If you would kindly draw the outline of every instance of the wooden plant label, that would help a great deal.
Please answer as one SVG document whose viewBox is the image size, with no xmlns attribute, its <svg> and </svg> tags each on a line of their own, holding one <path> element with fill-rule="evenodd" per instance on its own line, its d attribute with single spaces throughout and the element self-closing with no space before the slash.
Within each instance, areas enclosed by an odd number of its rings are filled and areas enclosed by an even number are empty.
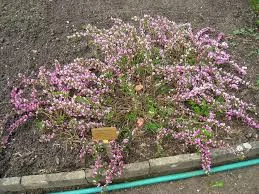
<svg viewBox="0 0 259 194">
<path fill-rule="evenodd" d="M 107 142 L 113 140 L 117 139 L 118 135 L 117 129 L 114 127 L 104 127 L 102 128 L 93 128 L 92 131 L 92 136 L 93 140 L 100 141 L 98 140 L 103 140 L 105 144 L 106 143 L 109 143 Z"/>
</svg>

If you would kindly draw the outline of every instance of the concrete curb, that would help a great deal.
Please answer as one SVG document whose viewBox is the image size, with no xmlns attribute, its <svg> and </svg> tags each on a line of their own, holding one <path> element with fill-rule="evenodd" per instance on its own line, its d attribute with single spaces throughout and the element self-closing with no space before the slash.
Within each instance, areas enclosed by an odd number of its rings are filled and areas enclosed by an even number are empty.
<svg viewBox="0 0 259 194">
<path fill-rule="evenodd" d="M 81 170 L 69 172 L 65 172 L 49 174 L 33 175 L 20 177 L 16 177 L 4 178 L 0 179 L 0 191 L 4 192 L 9 191 L 25 191 L 35 189 L 41 189 L 45 190 L 57 188 L 65 188 L 71 186 L 77 186 L 84 185 L 84 187 L 89 187 L 94 185 L 91 182 L 91 172 L 90 168 L 85 170 Z M 146 177 L 150 177 L 158 175 L 167 175 L 165 174 L 184 172 L 197 169 L 200 169 L 200 158 L 199 154 L 183 154 L 181 155 L 152 159 L 142 162 L 127 164 L 124 171 L 123 175 L 120 177 L 115 179 L 114 182 L 123 182 L 127 181 Z M 251 158 L 255 158 L 259 157 L 259 141 L 254 141 L 256 142 L 245 143 L 226 149 L 212 149 L 213 161 L 213 166 L 216 166 L 246 159 Z"/>
</svg>

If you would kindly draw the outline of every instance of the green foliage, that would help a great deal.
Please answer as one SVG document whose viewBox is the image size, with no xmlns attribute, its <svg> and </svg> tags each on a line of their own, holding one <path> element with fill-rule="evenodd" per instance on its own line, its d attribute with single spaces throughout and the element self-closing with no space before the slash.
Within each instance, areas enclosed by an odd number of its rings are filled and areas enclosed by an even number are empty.
<svg viewBox="0 0 259 194">
<path fill-rule="evenodd" d="M 132 62 L 133 62 L 134 65 L 139 64 L 144 62 L 145 57 L 145 53 L 143 52 L 137 52 L 133 58 Z"/>
<path fill-rule="evenodd" d="M 112 72 L 106 72 L 105 75 L 105 77 L 110 78 L 110 79 L 114 76 Z"/>
<path fill-rule="evenodd" d="M 45 125 L 43 121 L 38 119 L 37 118 L 34 122 L 34 124 L 37 130 L 38 129 L 40 131 L 42 131 L 45 127 Z"/>
<path fill-rule="evenodd" d="M 235 29 L 232 33 L 233 35 L 242 36 L 251 36 L 256 38 L 257 40 L 259 37 L 259 36 L 255 28 L 241 28 L 236 30 Z"/>
<path fill-rule="evenodd" d="M 157 132 L 159 128 L 160 128 L 162 127 L 158 124 L 154 122 L 149 122 L 144 125 L 144 130 L 145 128 L 148 132 L 152 133 L 156 133 Z"/>
<path fill-rule="evenodd" d="M 90 101 L 91 100 L 85 97 L 80 96 L 76 96 L 75 101 L 80 103 L 89 104 L 89 105 L 93 103 Z"/>
<path fill-rule="evenodd" d="M 64 122 L 66 118 L 66 115 L 61 111 L 57 111 L 55 117 L 55 121 L 57 125 L 62 125 Z"/>
<path fill-rule="evenodd" d="M 133 96 L 134 94 L 134 90 L 133 86 L 129 83 L 127 81 L 125 76 L 120 77 L 119 79 L 121 82 L 120 88 L 122 92 L 123 92 L 125 96 Z"/>
<path fill-rule="evenodd" d="M 153 47 L 151 51 L 151 57 L 150 57 L 152 60 L 154 65 L 157 65 L 161 63 L 162 59 L 162 57 L 160 55 L 160 49 L 157 47 Z"/>
<path fill-rule="evenodd" d="M 259 12 L 259 1 L 257 0 L 250 0 L 249 2 L 251 7 L 255 12 L 256 13 L 258 14 Z"/>
<path fill-rule="evenodd" d="M 147 103 L 148 115 L 152 117 L 153 117 L 157 114 L 157 110 L 155 102 L 151 97 L 148 97 L 147 99 Z"/>
<path fill-rule="evenodd" d="M 202 129 L 202 134 L 206 136 L 207 139 L 209 139 L 213 137 L 213 134 L 205 129 Z"/>
<path fill-rule="evenodd" d="M 128 58 L 129 57 L 125 56 L 121 58 L 121 64 L 126 65 L 128 62 Z"/>
<path fill-rule="evenodd" d="M 128 61 L 128 57 L 127 56 L 123 56 L 120 60 L 120 63 L 119 63 L 123 68 L 127 68 Z"/>
<path fill-rule="evenodd" d="M 153 117 L 154 116 L 155 116 L 157 111 L 156 108 L 151 106 L 150 108 L 149 106 L 148 113 L 149 115 Z"/>
<path fill-rule="evenodd" d="M 223 104 L 225 101 L 223 97 L 216 97 L 215 100 L 221 104 Z"/>
<path fill-rule="evenodd" d="M 110 111 L 110 112 L 106 114 L 105 119 L 109 121 L 112 121 L 113 117 L 114 117 L 115 113 L 114 111 Z"/>
<path fill-rule="evenodd" d="M 247 56 L 250 57 L 254 55 L 257 56 L 259 55 L 259 49 L 255 49 L 257 50 L 254 50 L 250 52 L 249 52 Z"/>
<path fill-rule="evenodd" d="M 212 182 L 210 186 L 213 187 L 224 187 L 225 184 L 224 181 L 217 181 L 213 183 Z"/>
<path fill-rule="evenodd" d="M 223 97 L 215 97 L 216 103 L 214 104 L 216 108 L 216 110 L 214 110 L 214 111 L 216 115 L 216 116 L 220 116 L 224 115 L 224 111 L 221 107 L 220 109 L 220 106 L 224 105 L 225 101 Z"/>
<path fill-rule="evenodd" d="M 256 86 L 259 86 L 259 77 L 257 77 L 256 82 Z"/>
<path fill-rule="evenodd" d="M 195 65 L 197 56 L 194 52 L 191 52 L 187 57 L 187 63 L 191 65 Z"/>
<path fill-rule="evenodd" d="M 114 99 L 110 96 L 106 96 L 104 99 L 105 104 L 108 104 L 109 105 L 113 103 Z"/>
<path fill-rule="evenodd" d="M 202 104 L 198 104 L 191 100 L 187 101 L 187 103 L 196 114 L 203 116 L 208 116 L 209 114 L 209 112 L 211 108 L 212 107 L 208 105 L 204 99 L 201 103 Z"/>
<path fill-rule="evenodd" d="M 160 94 L 168 94 L 171 90 L 171 89 L 168 84 L 163 84 L 165 85 L 162 85 L 158 88 L 157 93 Z"/>
<path fill-rule="evenodd" d="M 158 113 L 161 117 L 165 118 L 169 117 L 174 113 L 175 109 L 173 107 L 169 106 L 170 107 L 162 107 L 160 108 Z"/>
<path fill-rule="evenodd" d="M 53 96 L 59 96 L 63 95 L 65 97 L 69 97 L 69 93 L 68 92 L 56 91 L 51 93 Z"/>
<path fill-rule="evenodd" d="M 130 129 L 131 128 L 126 127 L 122 127 L 120 130 L 119 137 L 119 139 L 129 138 L 130 140 L 132 137 L 132 133 Z"/>
<path fill-rule="evenodd" d="M 137 118 L 137 115 L 135 113 L 131 112 L 127 114 L 126 117 L 130 122 L 135 122 Z"/>
</svg>

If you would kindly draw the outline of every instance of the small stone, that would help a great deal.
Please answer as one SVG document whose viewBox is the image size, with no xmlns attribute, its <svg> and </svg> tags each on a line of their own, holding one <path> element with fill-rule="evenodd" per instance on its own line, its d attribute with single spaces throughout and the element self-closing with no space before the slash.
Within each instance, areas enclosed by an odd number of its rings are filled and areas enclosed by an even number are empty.
<svg viewBox="0 0 259 194">
<path fill-rule="evenodd" d="M 244 143 L 243 146 L 247 149 L 251 149 L 252 148 L 251 144 L 247 143 Z"/>
<path fill-rule="evenodd" d="M 4 43 L 5 41 L 4 37 L 3 39 L 2 37 L 0 40 L 0 43 Z"/>
<path fill-rule="evenodd" d="M 33 50 L 31 51 L 35 54 L 37 54 L 38 51 L 37 50 Z"/>
<path fill-rule="evenodd" d="M 236 147 L 237 152 L 238 151 L 239 152 L 243 151 L 243 147 L 239 145 Z"/>
<path fill-rule="evenodd" d="M 58 166 L 60 163 L 60 161 L 58 157 L 55 157 L 55 161 Z"/>
<path fill-rule="evenodd" d="M 143 90 L 143 86 L 144 85 L 140 84 L 135 86 L 135 90 L 138 92 L 142 90 Z"/>
<path fill-rule="evenodd" d="M 141 142 L 140 147 L 146 147 L 148 145 L 146 143 L 142 143 Z"/>
<path fill-rule="evenodd" d="M 142 118 L 138 118 L 137 121 L 137 125 L 138 127 L 142 127 L 144 123 L 144 119 Z"/>
<path fill-rule="evenodd" d="M 20 177 L 12 177 L 8 178 L 4 178 L 0 179 L 0 194 L 1 192 L 2 191 L 19 191 L 23 190 L 23 188 L 20 183 L 21 179 Z"/>
</svg>

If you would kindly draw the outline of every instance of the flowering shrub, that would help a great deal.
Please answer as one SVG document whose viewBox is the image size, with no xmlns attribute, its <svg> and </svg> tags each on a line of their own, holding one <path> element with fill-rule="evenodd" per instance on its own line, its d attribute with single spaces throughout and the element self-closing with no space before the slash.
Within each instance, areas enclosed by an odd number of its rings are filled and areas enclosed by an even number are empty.
<svg viewBox="0 0 259 194">
<path fill-rule="evenodd" d="M 72 64 L 62 65 L 56 62 L 55 67 L 50 69 L 41 66 L 35 78 L 21 77 L 20 86 L 13 88 L 11 95 L 11 101 L 20 118 L 7 129 L 8 135 L 4 136 L 1 144 L 6 145 L 9 137 L 15 129 L 30 119 L 34 119 L 41 134 L 41 141 L 50 141 L 54 139 L 58 139 L 80 148 L 80 158 L 91 157 L 95 160 L 93 170 L 94 179 L 100 185 L 105 185 L 111 183 L 113 177 L 121 175 L 124 164 L 124 151 L 133 138 L 137 138 L 139 134 L 150 134 L 156 137 L 158 146 L 162 149 L 165 136 L 180 141 L 188 146 L 195 146 L 201 154 L 201 165 L 204 170 L 209 171 L 211 164 L 210 148 L 224 145 L 217 135 L 218 129 L 230 133 L 231 129 L 227 124 L 229 120 L 238 119 L 257 130 L 259 126 L 248 112 L 256 108 L 235 96 L 240 87 L 244 87 L 248 84 L 242 78 L 246 74 L 245 67 L 240 67 L 227 52 L 228 44 L 223 41 L 224 35 L 215 33 L 212 28 L 205 28 L 194 34 L 190 24 L 177 24 L 163 17 L 156 17 L 144 16 L 144 18 L 133 17 L 135 24 L 124 23 L 121 19 L 114 19 L 114 25 L 108 29 L 99 29 L 94 26 L 88 25 L 84 32 L 74 34 L 68 38 L 86 39 L 96 50 L 96 58 L 86 59 L 76 59 Z M 90 129 L 102 126 L 116 126 L 120 133 L 118 140 L 112 141 L 107 145 L 100 142 L 93 142 Z"/>
</svg>

